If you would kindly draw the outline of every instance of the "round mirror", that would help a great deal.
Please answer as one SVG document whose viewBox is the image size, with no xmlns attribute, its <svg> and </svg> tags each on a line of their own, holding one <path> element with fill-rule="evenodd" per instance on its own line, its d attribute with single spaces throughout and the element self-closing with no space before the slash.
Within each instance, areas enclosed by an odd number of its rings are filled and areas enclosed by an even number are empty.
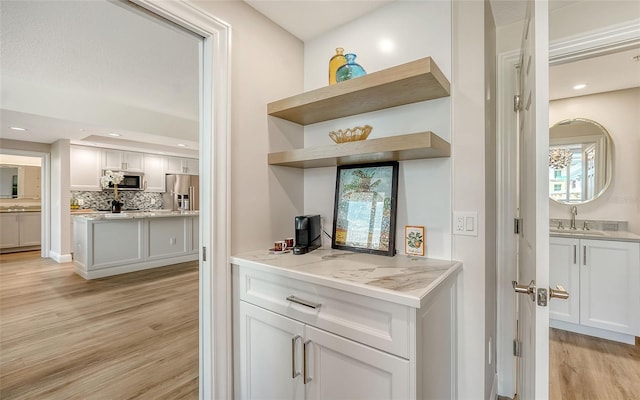
<svg viewBox="0 0 640 400">
<path fill-rule="evenodd" d="M 610 136 L 603 126 L 592 120 L 577 118 L 558 122 L 550 128 L 549 148 L 549 195 L 551 199 L 564 204 L 580 204 L 588 202 L 600 196 L 609 186 L 612 173 L 612 141 Z"/>
</svg>

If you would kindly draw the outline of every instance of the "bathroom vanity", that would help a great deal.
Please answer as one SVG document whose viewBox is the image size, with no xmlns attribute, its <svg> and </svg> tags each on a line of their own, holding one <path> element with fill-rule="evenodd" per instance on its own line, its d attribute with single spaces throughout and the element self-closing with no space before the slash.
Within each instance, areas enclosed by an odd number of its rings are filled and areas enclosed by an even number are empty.
<svg viewBox="0 0 640 400">
<path fill-rule="evenodd" d="M 640 336 L 640 235 L 619 231 L 577 230 L 552 230 L 550 234 L 550 286 L 561 285 L 569 292 L 569 300 L 550 303 L 550 326 L 556 328 L 631 344 L 635 344 L 635 336 Z"/>
<path fill-rule="evenodd" d="M 235 397 L 241 399 L 264 398 L 291 399 L 320 398 L 379 399 L 455 398 L 456 340 L 456 300 L 457 276 L 462 267 L 460 262 L 401 256 L 386 257 L 322 248 L 304 255 L 270 254 L 266 250 L 242 254 L 231 258 L 233 276 L 235 348 Z"/>
</svg>

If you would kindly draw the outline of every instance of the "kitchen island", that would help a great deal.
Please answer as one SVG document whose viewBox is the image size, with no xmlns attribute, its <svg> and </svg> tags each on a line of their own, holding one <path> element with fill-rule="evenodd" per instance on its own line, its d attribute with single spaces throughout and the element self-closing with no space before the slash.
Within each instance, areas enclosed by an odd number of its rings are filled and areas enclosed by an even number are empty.
<svg viewBox="0 0 640 400">
<path fill-rule="evenodd" d="M 461 262 L 402 256 L 387 257 L 322 248 L 304 255 L 274 254 L 260 250 L 231 257 L 233 278 L 234 336 L 238 338 L 234 345 L 236 397 L 246 399 L 258 395 L 270 398 L 293 399 L 300 393 L 312 394 L 313 398 L 387 399 L 456 398 L 457 276 L 462 267 Z"/>
<path fill-rule="evenodd" d="M 74 241 L 73 245 L 75 272 L 87 279 L 91 279 L 165 266 L 198 259 L 199 231 L 199 211 L 155 212 L 144 211 L 114 214 L 110 213 L 95 213 L 74 216 Z"/>
</svg>

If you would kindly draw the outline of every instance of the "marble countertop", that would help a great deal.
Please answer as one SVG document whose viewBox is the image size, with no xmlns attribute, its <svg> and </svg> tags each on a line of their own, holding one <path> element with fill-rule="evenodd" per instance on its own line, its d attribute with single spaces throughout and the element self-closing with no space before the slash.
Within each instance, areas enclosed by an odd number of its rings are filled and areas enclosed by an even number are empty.
<svg viewBox="0 0 640 400">
<path fill-rule="evenodd" d="M 34 212 L 39 212 L 42 210 L 38 207 L 39 208 L 27 207 L 13 207 L 9 208 L 0 208 L 0 213 L 15 213 Z"/>
<path fill-rule="evenodd" d="M 583 230 L 579 229 L 575 230 L 566 229 L 562 230 L 558 229 L 550 229 L 550 237 L 560 237 L 580 239 L 581 238 L 593 240 L 603 240 L 616 241 L 635 242 L 640 243 L 640 235 L 624 231 L 609 231 L 587 230 Z"/>
<path fill-rule="evenodd" d="M 98 220 L 116 220 L 129 219 L 152 218 L 178 217 L 195 216 L 199 216 L 199 211 L 182 211 L 154 210 L 152 211 L 135 211 L 118 213 L 100 212 L 76 215 L 72 214 L 72 217 L 76 219 L 83 219 L 95 221 Z"/>
<path fill-rule="evenodd" d="M 303 255 L 294 255 L 290 252 L 283 254 L 272 254 L 266 250 L 261 250 L 244 253 L 231 257 L 231 264 L 247 266 L 288 277 L 326 286 L 418 308 L 424 298 L 449 276 L 462 268 L 462 262 L 398 255 L 391 257 L 372 255 L 325 248 L 321 248 Z"/>
</svg>

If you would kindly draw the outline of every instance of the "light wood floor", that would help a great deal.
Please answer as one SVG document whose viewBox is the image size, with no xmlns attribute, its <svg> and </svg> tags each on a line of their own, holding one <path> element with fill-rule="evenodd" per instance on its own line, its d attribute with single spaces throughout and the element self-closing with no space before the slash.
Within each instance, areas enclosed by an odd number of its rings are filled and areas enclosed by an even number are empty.
<svg viewBox="0 0 640 400">
<path fill-rule="evenodd" d="M 550 400 L 570 400 L 574 399 L 587 400 L 640 400 L 640 346 L 629 345 L 555 329 L 550 329 Z"/>
<path fill-rule="evenodd" d="M 198 262 L 193 262 L 90 281 L 86 281 L 74 273 L 72 264 L 60 264 L 39 257 L 39 252 L 0 254 L 0 399 L 196 399 L 198 395 Z"/>
</svg>

